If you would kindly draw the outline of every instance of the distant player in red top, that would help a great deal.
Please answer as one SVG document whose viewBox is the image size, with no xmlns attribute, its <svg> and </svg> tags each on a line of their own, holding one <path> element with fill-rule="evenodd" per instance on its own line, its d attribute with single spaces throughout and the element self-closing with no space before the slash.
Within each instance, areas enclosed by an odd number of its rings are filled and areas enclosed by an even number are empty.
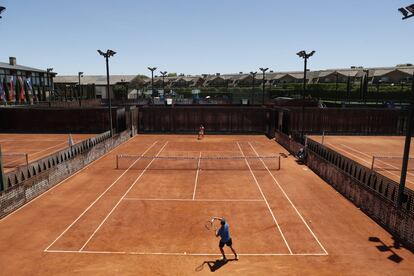
<svg viewBox="0 0 414 276">
<path fill-rule="evenodd" d="M 201 124 L 199 128 L 198 136 L 198 140 L 200 140 L 204 138 L 204 131 L 205 129 L 203 125 Z"/>
</svg>

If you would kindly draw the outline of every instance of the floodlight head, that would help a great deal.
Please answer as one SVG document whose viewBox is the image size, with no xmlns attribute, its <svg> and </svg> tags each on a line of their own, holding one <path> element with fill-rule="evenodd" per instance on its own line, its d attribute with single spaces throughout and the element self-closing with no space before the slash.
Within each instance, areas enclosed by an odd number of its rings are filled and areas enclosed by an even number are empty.
<svg viewBox="0 0 414 276">
<path fill-rule="evenodd" d="M 154 71 L 158 68 L 156 67 L 147 67 L 149 70 L 153 72 Z"/>
<path fill-rule="evenodd" d="M 298 56 L 303 58 L 304 56 L 305 58 L 306 53 L 303 49 L 301 52 L 300 50 L 297 54 Z"/>
<path fill-rule="evenodd" d="M 6 8 L 2 6 L 0 6 L 0 15 L 4 10 L 5 12 Z M 0 18 L 2 18 L 1 15 Z"/>
<path fill-rule="evenodd" d="M 46 70 L 48 73 L 53 71 L 53 68 L 47 68 Z"/>
<path fill-rule="evenodd" d="M 411 5 L 410 5 L 404 8 L 399 8 L 398 10 L 403 16 L 402 20 L 403 19 L 404 20 L 414 16 L 414 4 L 413 4 Z"/>
<path fill-rule="evenodd" d="M 117 53 L 115 51 L 108 49 L 107 51 L 107 55 L 110 57 L 115 55 Z"/>
<path fill-rule="evenodd" d="M 316 51 L 312 50 L 314 51 L 311 51 L 308 55 L 308 57 L 310 57 L 314 55 Z"/>
<path fill-rule="evenodd" d="M 105 56 L 105 53 L 98 49 L 97 51 L 101 56 Z"/>
<path fill-rule="evenodd" d="M 405 17 L 407 17 L 409 13 L 408 12 L 405 8 L 399 8 L 398 11 Z"/>
<path fill-rule="evenodd" d="M 167 71 L 160 71 L 160 73 L 163 77 L 164 76 L 167 74 Z"/>
<path fill-rule="evenodd" d="M 267 71 L 269 68 L 259 68 L 259 70 L 263 72 L 263 73 Z"/>
<path fill-rule="evenodd" d="M 81 77 L 83 77 L 83 72 L 78 72 L 78 75 Z"/>
<path fill-rule="evenodd" d="M 250 74 L 254 77 L 257 73 L 258 72 L 250 72 Z"/>
</svg>

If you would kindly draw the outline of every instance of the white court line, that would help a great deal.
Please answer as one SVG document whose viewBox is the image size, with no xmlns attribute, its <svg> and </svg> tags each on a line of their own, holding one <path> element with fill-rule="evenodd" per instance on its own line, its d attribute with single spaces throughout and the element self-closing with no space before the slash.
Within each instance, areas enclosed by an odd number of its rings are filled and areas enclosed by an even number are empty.
<svg viewBox="0 0 414 276">
<path fill-rule="evenodd" d="M 373 156 L 360 151 L 353 148 L 349 146 L 343 144 L 339 144 L 342 146 L 348 148 L 353 151 L 356 152 L 357 152 L 361 154 L 370 158 L 371 160 L 371 162 L 372 164 L 372 160 Z M 381 160 L 377 160 L 377 162 L 380 162 L 396 169 L 401 171 L 401 168 L 395 167 L 397 166 L 393 166 L 393 165 Z M 414 174 L 407 171 L 407 174 L 412 175 L 414 175 Z M 382 169 L 385 171 L 388 171 L 386 170 Z"/>
<path fill-rule="evenodd" d="M 199 158 L 197 168 L 195 179 L 195 182 L 193 194 L 193 200 L 195 199 L 196 189 L 197 189 L 198 177 L 200 169 L 201 154 L 201 150 L 199 153 Z"/>
<path fill-rule="evenodd" d="M 82 251 L 93 237 L 94 237 L 97 232 L 110 216 L 114 211 L 116 208 L 122 201 L 129 192 L 135 185 L 140 179 L 144 174 L 149 167 L 154 161 L 156 159 L 152 159 L 150 162 L 144 169 L 131 185 L 128 189 L 119 200 L 116 204 L 107 215 L 94 231 L 92 234 L 83 245 L 79 250 L 80 251 Z M 159 155 L 166 146 L 167 146 L 168 142 L 168 140 L 164 145 L 158 152 L 155 157 L 159 156 Z"/>
<path fill-rule="evenodd" d="M 128 171 L 139 159 L 138 159 L 133 163 L 132 163 L 130 167 L 125 170 L 114 182 L 89 205 L 73 222 L 56 238 L 45 250 L 47 250 L 59 239 L 79 220 L 90 208 L 92 208 L 97 201 L 114 185 L 125 175 Z M 158 141 L 155 141 L 152 145 L 145 150 L 143 154 L 144 154 L 150 150 Z"/>
<path fill-rule="evenodd" d="M 328 253 L 319 240 L 315 234 L 311 229 L 300 213 L 296 207 L 290 199 L 280 184 L 271 172 L 268 167 L 263 161 L 264 160 L 260 159 L 263 164 L 268 172 L 271 176 L 274 181 L 277 185 L 284 195 L 296 212 L 312 235 L 322 249 L 327 256 L 328 254 Z M 250 147 L 251 147 L 257 156 L 259 156 L 258 152 L 255 149 L 249 142 Z"/>
<path fill-rule="evenodd" d="M 262 196 L 274 221 L 288 249 L 290 254 L 294 254 L 293 253 L 279 225 L 272 210 L 271 209 L 269 204 L 253 172 L 247 160 L 248 159 L 244 159 L 256 184 Z M 242 155 L 245 156 L 240 146 L 239 142 L 236 142 Z"/>
<path fill-rule="evenodd" d="M 39 142 L 49 142 L 54 141 L 56 142 L 63 141 L 67 138 L 57 139 L 37 139 L 33 138 L 35 139 L 0 139 L 0 142 L 34 142 L 32 141 Z M 87 139 L 89 138 L 84 138 Z"/>
<path fill-rule="evenodd" d="M 42 152 L 46 151 L 59 146 L 68 142 L 65 142 L 67 141 L 63 142 L 62 142 L 54 146 L 52 146 L 48 148 L 44 149 L 40 151 L 38 151 L 34 153 L 29 154 L 29 158 L 31 154 L 32 155 L 37 155 Z"/>
<path fill-rule="evenodd" d="M 96 251 L 86 250 L 82 251 L 68 250 L 45 250 L 44 252 L 50 253 L 85 254 L 96 254 L 119 255 L 151 255 L 174 256 L 221 256 L 221 254 L 213 253 L 195 253 L 173 252 L 147 252 L 125 251 Z M 258 256 L 327 256 L 327 254 L 321 253 L 295 253 L 291 254 L 283 253 L 238 253 L 239 256 L 253 256 L 251 257 Z"/>
<path fill-rule="evenodd" d="M 262 199 L 188 199 L 160 198 L 127 198 L 127 197 L 122 200 L 131 201 L 176 201 L 189 202 L 193 201 L 198 202 L 264 202 L 264 200 Z"/>
<path fill-rule="evenodd" d="M 115 147 L 100 157 L 76 172 L 68 177 L 62 180 L 62 181 L 55 185 L 54 186 L 43 193 L 31 200 L 12 212 L 4 217 L 0 219 L 0 222 L 4 220 L 8 217 L 12 215 L 18 211 L 29 205 L 34 202 L 38 199 L 42 197 L 57 187 L 64 183 L 68 180 L 75 176 L 86 169 L 90 166 L 104 157 L 109 154 L 119 146 L 121 145 L 121 144 L 116 147 Z M 128 140 L 131 139 L 130 137 Z"/>
<path fill-rule="evenodd" d="M 368 164 L 371 165 L 371 162 L 366 161 L 365 159 L 354 154 L 353 154 L 346 150 L 333 145 L 334 144 L 328 143 L 331 147 L 335 148 L 340 151 L 347 153 L 347 154 L 356 158 L 363 161 L 363 162 Z M 382 170 L 384 171 L 399 178 L 400 176 L 391 172 L 387 170 Z M 407 179 L 406 182 L 413 184 L 414 184 L 414 182 Z"/>
</svg>

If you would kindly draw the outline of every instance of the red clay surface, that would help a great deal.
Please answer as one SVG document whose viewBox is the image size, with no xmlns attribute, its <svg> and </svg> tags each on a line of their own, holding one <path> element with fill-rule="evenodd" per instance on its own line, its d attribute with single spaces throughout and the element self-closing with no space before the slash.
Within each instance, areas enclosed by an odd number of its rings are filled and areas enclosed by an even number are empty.
<svg viewBox="0 0 414 276">
<path fill-rule="evenodd" d="M 282 170 L 252 169 L 259 160 L 251 160 L 240 170 L 157 170 L 115 169 L 115 154 L 133 154 L 149 156 L 196 152 L 206 155 L 222 151 L 223 156 L 236 156 L 271 155 L 286 151 L 276 143 L 262 136 L 207 136 L 200 142 L 192 136 L 138 135 L 16 212 L 0 221 L 0 268 L 3 275 L 154 275 L 178 275 L 209 274 L 213 269 L 220 274 L 269 275 L 414 275 L 414 255 L 402 247 L 396 248 L 390 235 L 304 166 L 299 166 L 291 156 L 282 160 Z M 218 239 L 203 224 L 213 216 L 222 216 L 228 220 L 234 247 L 240 256 L 240 261 L 219 262 Z M 158 166 L 150 158 L 147 166 Z M 233 258 L 229 249 L 225 248 L 228 258 Z"/>
<path fill-rule="evenodd" d="M 397 156 L 402 158 L 404 147 L 405 137 L 401 136 L 324 136 L 324 145 L 329 147 L 334 150 L 371 169 L 372 160 L 373 156 Z M 387 177 L 399 183 L 401 174 L 402 160 L 390 160 L 384 159 L 376 163 L 379 167 L 377 171 Z M 406 186 L 414 191 L 414 161 L 410 161 L 407 173 Z M 310 138 L 318 142 L 322 142 L 322 136 L 310 136 Z M 414 157 L 414 148 L 411 146 L 410 153 L 410 157 Z M 411 144 L 413 145 L 414 140 L 413 138 Z"/>
<path fill-rule="evenodd" d="M 68 147 L 68 134 L 22 134 L 10 133 L 6 134 L 0 134 L 0 145 L 3 153 L 17 153 L 28 154 L 29 162 L 37 160 Z M 23 157 L 5 157 L 5 172 L 11 171 L 18 166 L 25 165 L 25 161 Z M 72 134 L 73 143 L 77 143 L 88 138 L 95 136 L 95 134 Z"/>
</svg>

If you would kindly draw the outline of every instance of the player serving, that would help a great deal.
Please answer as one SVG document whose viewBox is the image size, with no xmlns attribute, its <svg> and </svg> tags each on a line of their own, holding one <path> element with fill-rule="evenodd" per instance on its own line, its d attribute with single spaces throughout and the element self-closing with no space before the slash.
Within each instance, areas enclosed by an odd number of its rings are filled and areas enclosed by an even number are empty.
<svg viewBox="0 0 414 276">
<path fill-rule="evenodd" d="M 212 225 L 214 222 L 214 220 L 220 220 L 221 227 L 215 232 L 216 237 L 220 237 L 219 245 L 220 251 L 223 257 L 222 259 L 225 261 L 227 260 L 223 249 L 224 245 L 227 245 L 232 251 L 235 257 L 235 261 L 239 259 L 237 254 L 235 250 L 233 249 L 232 245 L 232 241 L 229 230 L 229 226 L 225 219 L 217 217 L 213 217 L 211 221 Z"/>
<path fill-rule="evenodd" d="M 205 129 L 203 125 L 201 124 L 199 128 L 198 136 L 198 140 L 200 140 L 204 138 L 204 131 Z"/>
</svg>

